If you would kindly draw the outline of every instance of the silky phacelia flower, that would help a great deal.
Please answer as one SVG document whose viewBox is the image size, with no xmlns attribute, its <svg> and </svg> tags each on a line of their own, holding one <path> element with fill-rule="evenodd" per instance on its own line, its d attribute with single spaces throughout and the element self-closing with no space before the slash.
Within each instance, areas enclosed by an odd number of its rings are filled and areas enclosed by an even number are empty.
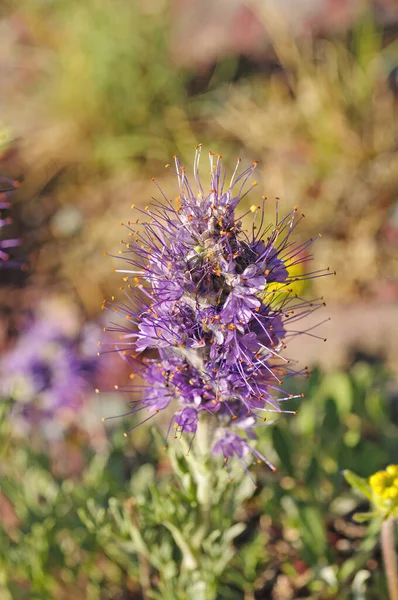
<svg viewBox="0 0 398 600">
<path fill-rule="evenodd" d="M 4 177 L 0 177 L 0 270 L 5 267 L 13 266 L 13 262 L 10 257 L 9 250 L 19 245 L 19 240 L 15 239 L 11 239 L 6 235 L 7 227 L 11 222 L 10 218 L 4 216 L 4 212 L 10 208 L 10 198 L 12 194 L 18 186 L 18 182 L 9 179 Z"/>
<path fill-rule="evenodd" d="M 297 273 L 296 266 L 309 260 L 308 248 L 316 239 L 297 245 L 291 236 L 302 216 L 297 217 L 297 207 L 281 220 L 277 212 L 274 227 L 264 223 L 264 197 L 259 205 L 251 205 L 242 216 L 237 214 L 238 205 L 256 183 L 248 184 L 257 162 L 239 174 L 240 159 L 229 182 L 221 164 L 221 156 L 210 153 L 211 182 L 209 191 L 205 191 L 199 176 L 200 149 L 198 145 L 194 162 L 193 184 L 189 180 L 179 159 L 175 156 L 175 168 L 179 189 L 174 203 L 159 189 L 163 199 L 155 199 L 143 210 L 135 210 L 146 219 L 125 223 L 128 237 L 118 257 L 124 264 L 117 272 L 124 274 L 124 303 L 104 302 L 104 306 L 126 320 L 115 322 L 108 329 L 120 335 L 114 349 L 132 366 L 131 378 L 139 376 L 145 383 L 134 386 L 117 386 L 119 390 L 138 395 L 132 401 L 132 413 L 145 411 L 145 422 L 169 406 L 175 412 L 165 441 L 174 425 L 174 437 L 184 433 L 194 438 L 200 416 L 206 414 L 211 425 L 212 453 L 222 455 L 226 461 L 235 456 L 245 466 L 249 457 L 264 461 L 274 468 L 252 445 L 258 427 L 263 425 L 270 413 L 295 412 L 282 409 L 285 401 L 294 397 L 283 389 L 283 379 L 295 372 L 288 359 L 282 356 L 287 338 L 297 334 L 297 329 L 288 327 L 323 305 L 322 299 L 309 302 L 298 296 L 291 287 L 292 282 L 322 276 L 326 271 Z M 243 218 L 252 217 L 251 228 L 245 228 Z"/>
</svg>

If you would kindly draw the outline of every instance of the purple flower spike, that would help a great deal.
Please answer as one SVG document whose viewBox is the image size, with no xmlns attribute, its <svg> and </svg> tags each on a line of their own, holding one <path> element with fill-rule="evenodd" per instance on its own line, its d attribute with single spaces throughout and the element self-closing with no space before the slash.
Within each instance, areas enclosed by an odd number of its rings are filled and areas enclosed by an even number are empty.
<svg viewBox="0 0 398 600">
<path fill-rule="evenodd" d="M 238 204 L 255 183 L 248 183 L 257 163 L 239 173 L 240 159 L 229 182 L 221 165 L 221 156 L 210 153 L 211 183 L 209 192 L 204 191 L 199 175 L 201 146 L 197 146 L 194 164 L 193 183 L 189 182 L 181 162 L 175 156 L 175 170 L 180 191 L 174 203 L 160 190 L 162 201 L 154 200 L 141 213 L 146 219 L 127 223 L 128 241 L 122 241 L 124 248 L 118 257 L 124 264 L 117 272 L 123 273 L 125 301 L 120 305 L 104 301 L 104 307 L 127 319 L 122 323 L 112 323 L 108 330 L 119 333 L 120 343 L 114 344 L 114 349 L 131 365 L 133 378 L 137 373 L 146 385 L 118 387 L 123 391 L 137 394 L 132 411 L 149 413 L 144 422 L 170 405 L 174 407 L 173 423 L 176 434 L 195 434 L 200 416 L 206 414 L 212 425 L 212 454 L 221 453 L 226 461 L 233 456 L 246 464 L 248 456 L 274 467 L 247 442 L 256 438 L 255 429 L 265 423 L 268 413 L 290 413 L 282 409 L 283 401 L 293 398 L 282 387 L 284 377 L 295 373 L 288 360 L 281 355 L 287 338 L 297 334 L 297 330 L 289 331 L 288 324 L 295 323 L 324 304 L 321 300 L 305 301 L 291 290 L 292 281 L 317 277 L 329 271 L 304 273 L 298 277 L 289 275 L 289 268 L 309 259 L 307 250 L 314 240 L 298 245 L 290 238 L 298 222 L 297 208 L 280 220 L 277 211 L 275 226 L 264 226 L 264 197 L 260 206 L 254 205 L 242 216 L 236 214 Z M 247 215 L 254 217 L 251 229 L 245 229 L 241 219 Z M 148 350 L 158 358 L 146 358 L 141 353 Z"/>
<path fill-rule="evenodd" d="M 12 194 L 18 186 L 18 182 L 9 179 L 4 177 L 0 177 L 0 269 L 7 267 L 13 266 L 13 262 L 10 260 L 9 249 L 13 248 L 20 245 L 19 239 L 10 239 L 7 237 L 3 239 L 3 235 L 6 228 L 12 222 L 10 218 L 3 216 L 3 211 L 10 208 L 10 198 Z"/>
</svg>

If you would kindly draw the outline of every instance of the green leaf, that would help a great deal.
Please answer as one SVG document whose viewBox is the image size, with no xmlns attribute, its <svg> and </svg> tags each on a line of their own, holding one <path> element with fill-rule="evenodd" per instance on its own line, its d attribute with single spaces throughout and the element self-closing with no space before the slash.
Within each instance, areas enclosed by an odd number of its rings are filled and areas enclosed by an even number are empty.
<svg viewBox="0 0 398 600">
<path fill-rule="evenodd" d="M 372 499 L 372 494 L 371 489 L 366 479 L 360 477 L 351 471 L 349 470 L 343 470 L 343 474 L 346 480 L 353 488 L 357 490 L 364 495 L 370 500 Z"/>
<path fill-rule="evenodd" d="M 360 513 L 355 513 L 353 517 L 353 520 L 359 523 L 367 522 L 368 521 L 378 516 L 378 512 L 362 512 Z"/>
<path fill-rule="evenodd" d="M 83 508 L 78 508 L 77 511 L 78 516 L 82 522 L 87 528 L 90 532 L 95 531 L 96 528 L 93 522 L 88 516 L 86 512 Z"/>
<path fill-rule="evenodd" d="M 244 523 L 237 523 L 233 525 L 228 529 L 227 529 L 223 535 L 223 541 L 230 543 L 246 529 L 246 524 Z"/>
<path fill-rule="evenodd" d="M 299 505 L 299 527 L 302 539 L 308 551 L 313 555 L 314 559 L 319 559 L 326 551 L 327 544 L 326 541 L 326 531 L 324 517 L 318 508 L 314 506 Z"/>
<path fill-rule="evenodd" d="M 180 530 L 172 523 L 168 521 L 164 521 L 164 525 L 171 533 L 177 546 L 178 546 L 182 554 L 183 558 L 183 564 L 187 570 L 193 570 L 197 569 L 197 562 L 192 551 L 188 542 L 184 538 Z"/>
<path fill-rule="evenodd" d="M 341 424 L 339 412 L 337 402 L 335 398 L 329 396 L 326 401 L 324 411 L 324 416 L 322 424 L 322 430 L 321 435 L 326 439 L 334 441 L 336 438 L 336 432 L 340 431 Z"/>
<path fill-rule="evenodd" d="M 208 596 L 206 583 L 203 581 L 198 581 L 193 584 L 187 589 L 187 600 L 207 600 Z"/>
<path fill-rule="evenodd" d="M 352 430 L 347 431 L 344 436 L 344 442 L 347 447 L 352 448 L 356 447 L 360 441 L 361 439 L 361 433 L 360 429 L 350 429 Z"/>
<path fill-rule="evenodd" d="M 355 558 L 351 558 L 345 561 L 341 567 L 338 573 L 338 577 L 339 581 L 344 583 L 347 579 L 351 577 L 354 572 L 358 571 L 358 565 L 360 560 L 362 564 L 362 556 L 356 555 Z"/>
<path fill-rule="evenodd" d="M 357 572 L 352 583 L 352 588 L 354 600 L 366 600 L 366 595 L 367 587 L 364 583 L 370 578 L 371 574 L 368 570 L 362 569 Z"/>
<path fill-rule="evenodd" d="M 335 401 L 340 418 L 342 418 L 350 412 L 353 404 L 353 388 L 351 380 L 348 374 L 342 371 L 337 371 L 337 372 L 329 374 L 325 376 L 321 386 L 321 390 L 324 396 L 331 397 Z"/>
<path fill-rule="evenodd" d="M 272 435 L 273 445 L 279 457 L 282 464 L 284 470 L 292 477 L 294 472 L 292 461 L 292 451 L 291 442 L 288 433 L 283 429 L 277 426 L 272 429 Z"/>
</svg>

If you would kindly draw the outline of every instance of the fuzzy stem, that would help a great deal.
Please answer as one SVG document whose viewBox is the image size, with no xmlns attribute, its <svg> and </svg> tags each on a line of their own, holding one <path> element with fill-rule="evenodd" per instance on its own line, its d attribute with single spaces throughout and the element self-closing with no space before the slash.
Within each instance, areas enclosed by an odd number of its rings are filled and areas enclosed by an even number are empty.
<svg viewBox="0 0 398 600">
<path fill-rule="evenodd" d="M 388 586 L 390 600 L 398 600 L 398 577 L 397 558 L 394 535 L 394 529 L 395 521 L 393 517 L 390 517 L 383 521 L 381 531 L 381 544 L 385 570 Z"/>
<path fill-rule="evenodd" d="M 197 471 L 195 476 L 198 488 L 198 501 L 201 506 L 205 524 L 209 526 L 211 505 L 211 495 L 213 479 L 212 473 L 210 452 L 211 444 L 211 424 L 209 421 L 209 415 L 205 414 L 201 414 L 199 418 L 196 440 L 197 456 Z"/>
</svg>

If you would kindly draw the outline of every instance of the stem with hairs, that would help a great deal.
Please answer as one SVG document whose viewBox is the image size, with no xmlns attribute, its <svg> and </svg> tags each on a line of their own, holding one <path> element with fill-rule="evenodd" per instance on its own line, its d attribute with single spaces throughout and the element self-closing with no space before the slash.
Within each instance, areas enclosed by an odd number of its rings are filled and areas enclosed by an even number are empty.
<svg viewBox="0 0 398 600">
<path fill-rule="evenodd" d="M 196 459 L 197 463 L 196 478 L 198 489 L 198 501 L 201 507 L 203 517 L 206 528 L 210 526 L 210 517 L 212 501 L 211 500 L 212 485 L 213 481 L 210 456 L 211 434 L 211 425 L 207 414 L 200 415 L 196 438 L 197 455 Z"/>
<path fill-rule="evenodd" d="M 395 529 L 395 520 L 392 516 L 383 521 L 381 531 L 381 545 L 385 570 L 388 586 L 390 600 L 398 600 L 398 577 L 397 556 L 395 544 L 394 527 Z"/>
</svg>

